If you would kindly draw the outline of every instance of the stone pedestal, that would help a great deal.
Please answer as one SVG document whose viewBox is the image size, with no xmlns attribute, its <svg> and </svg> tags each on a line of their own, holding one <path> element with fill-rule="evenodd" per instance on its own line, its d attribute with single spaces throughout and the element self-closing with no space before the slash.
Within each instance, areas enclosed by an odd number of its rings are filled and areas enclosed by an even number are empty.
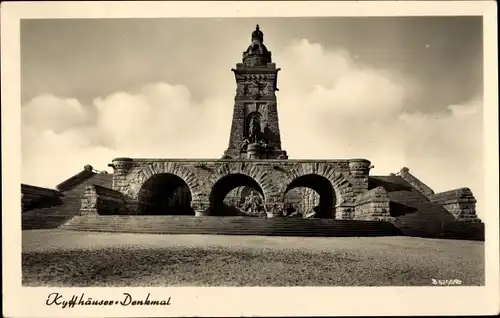
<svg viewBox="0 0 500 318">
<path fill-rule="evenodd" d="M 390 199 L 386 190 L 382 187 L 377 187 L 362 194 L 358 196 L 355 203 L 354 216 L 354 220 L 377 221 L 393 221 L 396 219 L 390 215 Z"/>
<path fill-rule="evenodd" d="M 353 188 L 353 193 L 355 197 L 363 193 L 368 190 L 368 180 L 369 172 L 373 167 L 370 161 L 365 159 L 349 159 L 349 167 Z"/>
<path fill-rule="evenodd" d="M 259 159 L 263 150 L 263 147 L 259 144 L 253 143 L 255 144 L 252 144 L 248 145 L 247 150 L 247 155 L 248 159 Z"/>
<path fill-rule="evenodd" d="M 97 202 L 98 196 L 94 186 L 87 186 L 84 190 L 81 196 L 81 204 L 78 215 L 96 215 L 98 214 L 97 207 Z"/>
<path fill-rule="evenodd" d="M 112 162 L 112 164 L 108 164 L 108 166 L 112 167 L 114 171 L 113 174 L 112 189 L 123 192 L 123 189 L 128 187 L 127 175 L 134 165 L 134 160 L 130 158 L 115 158 Z"/>
<path fill-rule="evenodd" d="M 204 216 L 207 214 L 207 210 L 209 206 L 209 202 L 197 201 L 195 201 L 191 203 L 191 205 L 194 211 L 195 215 L 195 216 L 199 217 L 200 216 Z"/>
</svg>

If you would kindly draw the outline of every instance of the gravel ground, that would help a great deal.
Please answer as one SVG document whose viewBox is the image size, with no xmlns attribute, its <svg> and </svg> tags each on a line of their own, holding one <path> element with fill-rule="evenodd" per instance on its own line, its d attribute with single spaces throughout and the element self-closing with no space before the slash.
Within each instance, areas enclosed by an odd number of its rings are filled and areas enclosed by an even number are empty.
<svg viewBox="0 0 500 318">
<path fill-rule="evenodd" d="M 186 235 L 162 235 L 80 232 L 57 230 L 23 231 L 23 285 L 28 286 L 183 286 L 422 286 L 431 285 L 432 279 L 460 279 L 463 285 L 484 285 L 484 242 L 441 240 L 404 237 L 344 238 L 322 238 Z"/>
</svg>

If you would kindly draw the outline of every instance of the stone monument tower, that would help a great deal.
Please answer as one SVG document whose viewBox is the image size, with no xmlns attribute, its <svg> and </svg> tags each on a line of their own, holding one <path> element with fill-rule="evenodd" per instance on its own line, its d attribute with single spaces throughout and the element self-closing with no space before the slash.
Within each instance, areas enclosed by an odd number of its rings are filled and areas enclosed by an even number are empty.
<svg viewBox="0 0 500 318">
<path fill-rule="evenodd" d="M 234 71 L 237 87 L 228 149 L 224 153 L 223 159 L 288 159 L 286 152 L 281 149 L 281 142 L 275 91 L 277 91 L 277 76 L 280 69 L 272 62 L 271 53 L 265 46 L 263 33 L 257 25 L 251 36 L 251 44 L 243 54 L 242 63 L 238 63 Z"/>
</svg>

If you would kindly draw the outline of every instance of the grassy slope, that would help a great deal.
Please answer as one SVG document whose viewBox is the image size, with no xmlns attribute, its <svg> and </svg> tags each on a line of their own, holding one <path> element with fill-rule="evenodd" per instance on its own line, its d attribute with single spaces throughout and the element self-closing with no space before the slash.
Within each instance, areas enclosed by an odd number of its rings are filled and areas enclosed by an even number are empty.
<svg viewBox="0 0 500 318">
<path fill-rule="evenodd" d="M 426 239 L 405 237 L 347 238 L 305 238 L 186 235 L 161 235 L 77 232 L 54 230 L 44 231 L 23 231 L 23 284 L 31 286 L 165 286 L 169 285 L 212 286 L 363 286 L 430 285 L 430 279 L 459 279 L 468 285 L 484 285 L 484 246 L 483 242 Z"/>
</svg>

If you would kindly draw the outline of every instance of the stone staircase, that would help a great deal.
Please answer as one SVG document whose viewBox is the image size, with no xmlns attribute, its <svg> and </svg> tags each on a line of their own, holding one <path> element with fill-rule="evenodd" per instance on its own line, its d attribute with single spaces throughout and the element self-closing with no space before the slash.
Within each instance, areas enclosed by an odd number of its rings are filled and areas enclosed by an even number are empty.
<svg viewBox="0 0 500 318">
<path fill-rule="evenodd" d="M 221 217 L 207 216 L 201 217 L 181 216 L 111 216 L 88 215 L 84 216 L 76 216 L 60 227 L 68 230 L 137 233 L 162 234 L 208 234 L 231 235 L 257 235 L 280 236 L 383 236 L 401 235 L 395 226 L 388 222 L 361 221 L 322 219 L 282 218 L 232 217 Z"/>
<path fill-rule="evenodd" d="M 480 223 L 470 223 L 457 221 L 454 216 L 441 205 L 430 201 L 431 200 L 404 180 L 399 176 L 372 176 L 369 180 L 373 187 L 380 186 L 387 190 L 390 200 L 390 210 L 391 216 L 395 217 L 394 223 L 403 234 L 409 236 L 460 239 L 484 240 L 484 224 Z"/>
<path fill-rule="evenodd" d="M 425 219 L 435 222 L 453 222 L 455 219 L 452 214 L 439 204 L 431 202 L 428 198 L 400 177 L 398 176 L 375 176 L 369 178 L 374 188 L 376 186 L 382 186 L 387 191 L 391 202 L 390 213 L 397 220 L 409 222 Z"/>
<path fill-rule="evenodd" d="M 81 195 L 86 186 L 93 184 L 101 185 L 110 188 L 112 185 L 112 175 L 108 174 L 93 174 L 93 175 L 63 192 L 62 192 L 64 196 L 60 198 L 61 204 L 42 208 L 36 208 L 22 213 L 22 230 L 45 229 L 51 229 L 56 228 L 63 224 L 78 214 L 81 202 Z"/>
<path fill-rule="evenodd" d="M 70 219 L 76 215 L 78 211 L 78 208 L 75 202 L 70 202 L 73 200 L 68 200 L 68 198 L 62 198 L 63 204 L 61 205 L 44 208 L 36 209 L 25 212 L 22 215 L 22 230 L 45 229 L 51 229 L 56 228 Z"/>
</svg>

